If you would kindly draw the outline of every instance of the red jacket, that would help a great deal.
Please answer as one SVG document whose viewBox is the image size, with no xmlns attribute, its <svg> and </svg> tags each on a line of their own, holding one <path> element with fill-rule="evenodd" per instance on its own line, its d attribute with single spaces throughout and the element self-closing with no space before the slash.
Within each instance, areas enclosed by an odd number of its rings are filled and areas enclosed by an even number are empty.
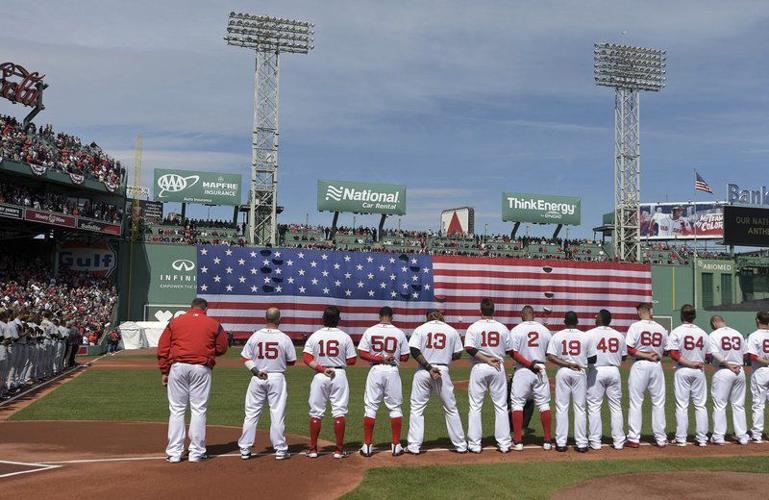
<svg viewBox="0 0 769 500">
<path fill-rule="evenodd" d="M 159 339 L 157 351 L 158 364 L 162 374 L 168 374 L 172 364 L 177 362 L 193 364 L 200 364 L 213 368 L 215 364 L 215 357 L 224 354 L 228 348 L 227 337 L 220 323 L 215 319 L 208 317 L 203 310 L 192 308 L 186 313 L 170 321 Z"/>
</svg>

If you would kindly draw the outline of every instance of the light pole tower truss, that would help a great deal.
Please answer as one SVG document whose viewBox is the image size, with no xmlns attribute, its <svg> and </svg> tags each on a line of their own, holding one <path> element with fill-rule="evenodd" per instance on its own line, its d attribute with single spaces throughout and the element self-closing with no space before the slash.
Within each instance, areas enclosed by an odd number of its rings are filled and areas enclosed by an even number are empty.
<svg viewBox="0 0 769 500">
<path fill-rule="evenodd" d="M 281 53 L 293 53 L 306 54 L 313 49 L 314 24 L 303 21 L 230 12 L 225 40 L 228 45 L 253 49 L 256 53 L 252 145 L 252 165 L 250 182 L 248 240 L 251 245 L 276 245 L 277 223 L 277 185 L 279 130 L 279 57 Z"/>
<path fill-rule="evenodd" d="M 597 43 L 594 47 L 594 76 L 597 85 L 615 88 L 614 172 L 615 176 L 614 225 L 613 237 L 614 255 L 623 261 L 641 261 L 639 212 L 640 196 L 640 91 L 658 91 L 665 87 L 666 79 L 666 52 L 662 50 L 607 43 Z"/>
</svg>

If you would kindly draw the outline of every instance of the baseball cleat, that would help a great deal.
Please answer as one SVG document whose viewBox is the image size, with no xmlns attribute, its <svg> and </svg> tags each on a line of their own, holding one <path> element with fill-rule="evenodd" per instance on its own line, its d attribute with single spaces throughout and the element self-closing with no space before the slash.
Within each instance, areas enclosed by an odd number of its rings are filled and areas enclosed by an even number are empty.
<svg viewBox="0 0 769 500">
<path fill-rule="evenodd" d="M 476 449 L 472 448 L 468 448 L 467 451 L 474 454 L 480 454 L 482 451 L 482 449 L 478 448 Z"/>
<path fill-rule="evenodd" d="M 521 443 L 515 443 L 513 446 L 513 450 L 519 452 L 523 451 L 524 449 L 524 445 Z"/>
<path fill-rule="evenodd" d="M 204 453 L 204 454 L 198 456 L 192 457 L 191 455 L 188 459 L 189 462 L 194 463 L 205 461 L 209 459 L 208 455 Z"/>
<path fill-rule="evenodd" d="M 748 444 L 749 440 L 746 438 L 742 438 L 737 441 L 739 445 L 743 445 L 743 446 Z"/>
<path fill-rule="evenodd" d="M 590 444 L 590 448 L 594 450 L 600 450 L 602 449 L 602 445 L 600 444 Z"/>
<path fill-rule="evenodd" d="M 348 453 L 344 450 L 336 449 L 333 454 L 333 458 L 336 459 L 342 459 L 347 457 Z"/>
<path fill-rule="evenodd" d="M 454 448 L 449 451 L 460 454 L 464 454 L 468 453 L 469 450 L 466 448 Z"/>
<path fill-rule="evenodd" d="M 502 448 L 498 447 L 497 450 L 499 452 L 503 454 L 506 454 L 510 452 L 512 450 L 509 448 Z"/>
<path fill-rule="evenodd" d="M 623 450 L 624 446 L 625 445 L 612 445 L 612 448 L 615 450 L 619 450 L 617 451 Z"/>
<path fill-rule="evenodd" d="M 576 452 L 581 453 L 586 453 L 590 450 L 589 449 L 586 445 L 585 447 L 576 447 L 575 450 Z"/>
<path fill-rule="evenodd" d="M 391 444 L 391 450 L 392 456 L 396 457 L 402 455 L 404 452 L 404 450 L 400 443 L 395 443 L 397 444 Z"/>
<path fill-rule="evenodd" d="M 756 438 L 752 438 L 751 441 L 752 443 L 757 444 L 761 444 L 763 443 L 763 439 L 760 437 Z"/>
<path fill-rule="evenodd" d="M 677 441 L 675 442 L 676 446 L 681 447 L 685 447 L 687 446 L 687 442 L 685 441 Z"/>
<path fill-rule="evenodd" d="M 567 450 L 567 446 L 562 446 L 556 445 L 555 449 L 556 449 L 557 452 L 566 452 Z"/>
<path fill-rule="evenodd" d="M 360 449 L 359 451 L 360 455 L 364 456 L 365 457 L 371 457 L 373 452 L 373 448 L 371 444 L 366 444 L 364 443 Z"/>
<path fill-rule="evenodd" d="M 418 455 L 421 453 L 419 449 L 415 450 L 413 448 L 407 447 L 405 450 L 406 453 L 413 455 Z M 454 450 L 449 450 L 452 451 L 456 451 Z"/>
<path fill-rule="evenodd" d="M 545 441 L 542 446 L 543 450 L 546 451 L 550 451 L 552 448 L 552 443 L 548 441 Z"/>
<path fill-rule="evenodd" d="M 167 456 L 165 460 L 169 463 L 180 463 L 182 459 L 180 458 L 182 457 L 177 457 Z"/>
<path fill-rule="evenodd" d="M 666 441 L 656 442 L 656 446 L 660 448 L 664 448 L 667 447 L 668 443 Z"/>
<path fill-rule="evenodd" d="M 275 454 L 275 459 L 278 460 L 284 460 L 289 458 L 290 457 L 290 453 L 286 450 L 280 450 L 282 451 L 277 451 Z"/>
<path fill-rule="evenodd" d="M 699 441 L 698 443 L 697 441 L 697 446 L 700 447 L 705 447 L 707 446 L 707 442 L 705 441 Z"/>
<path fill-rule="evenodd" d="M 722 446 L 726 444 L 727 443 L 723 440 L 717 440 L 711 437 L 710 439 L 710 443 L 717 446 Z"/>
<path fill-rule="evenodd" d="M 318 452 L 317 448 L 311 448 L 307 450 L 305 454 L 308 458 L 318 458 Z"/>
<path fill-rule="evenodd" d="M 630 441 L 626 441 L 625 445 L 627 448 L 636 449 L 640 447 L 640 445 L 638 442 Z"/>
<path fill-rule="evenodd" d="M 251 457 L 251 451 L 249 450 L 240 449 L 240 458 L 243 460 L 249 460 Z"/>
</svg>

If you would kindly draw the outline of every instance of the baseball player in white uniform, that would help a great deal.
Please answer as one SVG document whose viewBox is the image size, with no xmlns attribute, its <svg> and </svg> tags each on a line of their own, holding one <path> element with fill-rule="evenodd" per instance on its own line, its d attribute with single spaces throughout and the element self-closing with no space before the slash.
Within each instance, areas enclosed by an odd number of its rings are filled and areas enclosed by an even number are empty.
<svg viewBox="0 0 769 500">
<path fill-rule="evenodd" d="M 546 352 L 552 335 L 546 326 L 534 320 L 535 316 L 534 309 L 528 305 L 522 308 L 521 314 L 522 322 L 511 330 L 511 349 L 514 360 L 518 363 L 513 376 L 511 387 L 511 404 L 514 439 L 514 450 L 523 452 L 522 433 L 524 422 L 524 408 L 527 400 L 533 396 L 534 401 L 539 411 L 544 437 L 543 450 L 551 450 L 551 417 L 550 402 L 551 398 L 549 381 L 545 369 Z"/>
<path fill-rule="evenodd" d="M 266 326 L 252 334 L 242 350 L 241 356 L 247 369 L 253 374 L 245 397 L 245 415 L 242 433 L 238 441 L 241 458 L 247 461 L 251 456 L 251 451 L 255 438 L 256 428 L 263 408 L 266 402 L 270 409 L 270 437 L 275 453 L 275 459 L 280 460 L 289 458 L 288 447 L 284 434 L 287 393 L 285 374 L 287 366 L 293 366 L 296 361 L 296 353 L 291 339 L 278 329 L 280 322 L 280 310 L 271 306 L 265 313 Z"/>
<path fill-rule="evenodd" d="M 642 418 L 642 409 L 645 393 L 648 389 L 652 406 L 652 427 L 656 443 L 660 447 L 667 446 L 665 407 L 665 383 L 661 360 L 664 355 L 668 334 L 664 328 L 652 319 L 652 306 L 647 303 L 642 303 L 637 306 L 639 321 L 631 324 L 626 334 L 627 353 L 635 359 L 630 371 L 628 382 L 628 389 L 630 405 L 629 410 L 627 439 L 625 446 L 631 448 L 638 448 L 641 434 Z"/>
<path fill-rule="evenodd" d="M 403 332 L 392 324 L 393 310 L 388 305 L 379 310 L 379 323 L 367 329 L 364 333 L 358 345 L 359 357 L 371 364 L 366 382 L 364 398 L 364 441 L 359 454 L 369 458 L 373 451 L 372 445 L 376 414 L 383 400 L 389 411 L 392 438 L 391 445 L 391 454 L 396 457 L 404 453 L 401 443 L 402 417 L 402 385 L 399 370 L 399 363 L 408 361 L 409 354 L 408 340 Z"/>
<path fill-rule="evenodd" d="M 415 329 L 409 340 L 411 354 L 421 367 L 414 372 L 410 402 L 410 420 L 407 451 L 413 454 L 418 454 L 424 438 L 424 412 L 432 394 L 437 394 L 443 405 L 448 433 L 456 453 L 467 453 L 467 446 L 460 416 L 457 409 L 453 386 L 449 372 L 450 361 L 460 358 L 463 348 L 461 338 L 455 329 L 443 322 L 443 316 L 441 312 L 434 310 L 427 313 L 427 322 Z"/>
<path fill-rule="evenodd" d="M 7 312 L 4 310 L 0 309 L 0 396 L 4 396 L 6 391 L 6 380 L 10 366 L 7 343 L 9 343 L 6 339 L 7 324 L 6 321 L 8 319 Z"/>
<path fill-rule="evenodd" d="M 596 328 L 589 330 L 586 334 L 590 339 L 595 349 L 596 361 L 590 368 L 587 375 L 587 407 L 589 423 L 589 442 L 591 449 L 601 449 L 602 426 L 601 415 L 601 407 L 605 396 L 608 402 L 611 418 L 612 448 L 619 450 L 624 447 L 625 440 L 624 423 L 622 407 L 622 386 L 619 368 L 627 354 L 627 350 L 624 335 L 609 326 L 612 318 L 609 310 L 601 309 L 596 316 Z"/>
<path fill-rule="evenodd" d="M 752 397 L 752 410 L 753 420 L 751 432 L 753 442 L 761 444 L 764 427 L 764 410 L 766 401 L 769 396 L 769 312 L 762 311 L 756 314 L 757 329 L 748 338 L 748 354 L 752 363 L 751 387 Z"/>
<path fill-rule="evenodd" d="M 571 398 L 573 403 L 574 423 L 574 435 L 577 452 L 584 453 L 588 451 L 588 445 L 586 411 L 587 380 L 586 373 L 589 363 L 595 363 L 595 352 L 590 337 L 576 328 L 578 321 L 576 313 L 569 310 L 565 315 L 564 322 L 566 328 L 554 334 L 550 340 L 547 351 L 547 359 L 560 367 L 556 375 L 556 451 L 565 452 L 567 448 L 567 444 L 569 421 L 569 403 Z"/>
<path fill-rule="evenodd" d="M 311 383 L 309 399 L 310 433 L 310 444 L 306 455 L 310 458 L 318 458 L 317 443 L 321 428 L 322 419 L 326 410 L 326 405 L 330 403 L 333 417 L 336 445 L 333 457 L 337 460 L 346 456 L 343 446 L 349 399 L 349 387 L 344 367 L 354 365 L 357 359 L 354 344 L 349 335 L 338 328 L 341 317 L 339 309 L 335 306 L 327 306 L 323 314 L 323 328 L 313 333 L 308 339 L 304 347 L 303 362 L 316 372 Z"/>
<path fill-rule="evenodd" d="M 507 412 L 507 383 L 504 365 L 504 355 L 511 351 L 510 332 L 507 327 L 493 319 L 495 308 L 492 299 L 484 298 L 480 304 L 481 319 L 470 325 L 466 332 L 464 342 L 465 350 L 471 355 L 473 364 L 470 374 L 468 391 L 469 403 L 468 429 L 467 434 L 469 452 L 480 453 L 482 449 L 482 423 L 481 412 L 487 390 L 494 406 L 495 416 L 495 437 L 499 452 L 509 453 L 511 448 L 510 424 Z"/>
<path fill-rule="evenodd" d="M 671 331 L 668 338 L 666 350 L 676 363 L 676 369 L 674 377 L 674 391 L 676 402 L 676 444 L 681 447 L 686 446 L 688 427 L 688 411 L 690 399 L 694 404 L 694 410 L 696 422 L 696 439 L 697 445 L 702 447 L 707 446 L 708 418 L 706 406 L 707 400 L 707 385 L 704 370 L 705 364 L 709 361 L 710 343 L 707 333 L 692 323 L 696 317 L 695 307 L 687 304 L 681 308 L 680 316 L 682 324 Z"/>
<path fill-rule="evenodd" d="M 713 431 L 711 437 L 711 443 L 721 445 L 725 443 L 724 438 L 727 429 L 726 410 L 727 403 L 731 403 L 734 434 L 737 442 L 743 445 L 748 443 L 749 438 L 747 431 L 746 416 L 744 406 L 745 402 L 746 382 L 743 366 L 745 356 L 747 352 L 747 344 L 741 333 L 727 326 L 722 316 L 714 315 L 709 322 L 713 330 L 709 335 L 711 353 L 716 370 L 711 379 L 711 392 L 713 403 Z"/>
</svg>

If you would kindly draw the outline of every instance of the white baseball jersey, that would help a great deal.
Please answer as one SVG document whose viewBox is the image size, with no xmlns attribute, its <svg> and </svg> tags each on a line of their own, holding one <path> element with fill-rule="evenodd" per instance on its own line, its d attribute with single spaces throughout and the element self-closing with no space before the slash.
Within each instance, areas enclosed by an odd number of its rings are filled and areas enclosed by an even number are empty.
<svg viewBox="0 0 769 500">
<path fill-rule="evenodd" d="M 742 366 L 745 353 L 747 352 L 747 344 L 741 333 L 729 327 L 722 327 L 710 333 L 709 336 L 710 352 L 718 355 L 722 358 L 724 363 L 730 363 Z M 715 365 L 720 363 L 714 360 Z"/>
<path fill-rule="evenodd" d="M 702 329 L 695 325 L 687 323 L 681 325 L 670 332 L 665 350 L 670 351 L 676 350 L 680 352 L 682 358 L 688 361 L 698 363 L 705 363 L 706 355 L 710 353 L 710 343 L 708 335 Z"/>
<path fill-rule="evenodd" d="M 354 344 L 350 336 L 343 331 L 337 328 L 330 328 L 324 327 L 312 334 L 308 339 L 305 345 L 303 352 L 311 354 L 317 363 L 327 368 L 332 367 L 344 368 L 346 365 L 346 359 L 356 358 L 356 352 Z"/>
<path fill-rule="evenodd" d="M 481 319 L 469 326 L 465 333 L 464 346 L 476 348 L 482 353 L 488 356 L 503 360 L 507 352 L 511 350 L 511 343 L 510 332 L 506 326 L 492 319 Z M 472 361 L 474 365 L 480 362 L 473 356 Z"/>
<path fill-rule="evenodd" d="M 244 346 L 241 353 L 241 357 L 246 361 L 252 361 L 254 365 L 260 372 L 273 373 L 281 373 L 285 372 L 288 363 L 296 362 L 296 353 L 291 339 L 281 331 L 277 329 L 264 328 L 253 333 Z"/>
<path fill-rule="evenodd" d="M 453 355 L 462 351 L 463 347 L 461 338 L 455 329 L 446 323 L 435 320 L 424 323 L 414 330 L 409 340 L 409 346 L 420 350 L 427 362 L 431 364 L 449 365 L 452 360 Z"/>
<path fill-rule="evenodd" d="M 382 324 L 380 323 L 369 328 L 365 331 L 358 345 L 358 349 L 369 353 L 375 356 L 384 356 L 388 354 L 393 356 L 393 363 L 398 365 L 400 356 L 408 355 L 410 351 L 407 338 L 403 332 L 398 328 L 391 324 Z"/>
<path fill-rule="evenodd" d="M 544 362 L 546 357 L 547 349 L 551 338 L 551 334 L 547 327 L 536 321 L 525 321 L 511 329 L 511 350 L 518 352 L 523 357 L 531 361 L 535 361 Z"/>
<path fill-rule="evenodd" d="M 627 349 L 624 336 L 619 331 L 607 326 L 600 326 L 586 332 L 585 335 L 589 337 L 594 347 L 597 358 L 595 365 L 596 367 L 605 366 L 612 366 L 619 367 L 622 363 L 623 356 L 627 356 Z"/>
<path fill-rule="evenodd" d="M 759 329 L 748 336 L 747 349 L 748 353 L 764 360 L 769 359 L 769 329 Z M 766 366 L 755 362 L 752 362 L 752 366 L 753 370 L 757 370 Z"/>
<path fill-rule="evenodd" d="M 553 355 L 564 361 L 577 364 L 584 369 L 588 367 L 588 358 L 595 355 L 595 348 L 587 335 L 578 329 L 567 328 L 558 332 L 552 336 L 548 345 L 547 354 Z"/>
<path fill-rule="evenodd" d="M 677 219 L 673 219 L 671 214 L 655 214 L 653 220 L 658 226 L 658 231 L 657 236 L 664 237 L 672 237 L 681 236 L 689 230 L 690 224 L 687 219 L 680 217 Z"/>
<path fill-rule="evenodd" d="M 664 353 L 668 337 L 668 332 L 659 324 L 652 320 L 640 320 L 630 325 L 625 338 L 626 344 L 628 349 L 633 348 L 640 352 L 649 353 L 656 353 L 661 359 Z"/>
</svg>

